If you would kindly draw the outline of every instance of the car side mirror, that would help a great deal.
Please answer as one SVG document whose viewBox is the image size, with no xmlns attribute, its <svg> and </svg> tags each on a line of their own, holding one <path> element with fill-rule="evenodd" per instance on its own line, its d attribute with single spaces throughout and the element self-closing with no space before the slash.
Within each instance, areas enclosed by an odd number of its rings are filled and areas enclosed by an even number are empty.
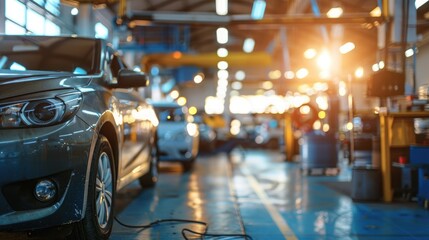
<svg viewBox="0 0 429 240">
<path fill-rule="evenodd" d="M 117 81 L 117 85 L 116 83 L 115 87 L 120 88 L 132 88 L 145 87 L 149 85 L 149 80 L 147 76 L 142 72 L 137 72 L 132 70 L 126 69 L 121 69 L 118 74 Z"/>
</svg>

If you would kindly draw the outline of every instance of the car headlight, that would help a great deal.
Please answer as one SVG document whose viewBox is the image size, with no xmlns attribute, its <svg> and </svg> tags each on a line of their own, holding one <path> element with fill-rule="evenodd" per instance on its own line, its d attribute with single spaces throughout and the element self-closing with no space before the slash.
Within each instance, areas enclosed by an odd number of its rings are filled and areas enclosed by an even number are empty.
<svg viewBox="0 0 429 240">
<path fill-rule="evenodd" d="M 4 104 L 0 105 L 0 126 L 3 128 L 35 127 L 52 125 L 69 120 L 79 108 L 82 98 L 81 92 L 72 92 L 69 93 L 58 95 L 54 97 L 15 102 L 14 103 Z"/>
<path fill-rule="evenodd" d="M 198 135 L 198 128 L 196 124 L 192 123 L 188 123 L 186 127 L 187 129 L 188 134 L 191 136 L 193 136 L 193 137 Z"/>
</svg>

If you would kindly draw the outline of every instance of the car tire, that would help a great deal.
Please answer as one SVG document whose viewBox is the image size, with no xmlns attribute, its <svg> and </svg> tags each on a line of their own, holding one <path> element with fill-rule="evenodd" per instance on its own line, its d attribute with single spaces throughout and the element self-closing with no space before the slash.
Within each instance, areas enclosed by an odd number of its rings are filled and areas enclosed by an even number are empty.
<svg viewBox="0 0 429 240">
<path fill-rule="evenodd" d="M 88 191 L 88 195 L 84 219 L 75 224 L 71 237 L 71 239 L 77 239 L 100 240 L 108 239 L 111 233 L 113 224 L 113 214 L 116 185 L 116 177 L 115 173 L 113 152 L 110 144 L 107 138 L 102 135 L 100 135 L 95 147 L 92 160 L 89 179 Z"/>
<path fill-rule="evenodd" d="M 151 188 L 155 186 L 158 180 L 159 172 L 159 155 L 157 146 L 155 145 L 156 146 L 152 146 L 151 153 L 151 158 L 150 162 L 149 171 L 141 177 L 139 179 L 140 185 L 144 188 Z"/>
</svg>

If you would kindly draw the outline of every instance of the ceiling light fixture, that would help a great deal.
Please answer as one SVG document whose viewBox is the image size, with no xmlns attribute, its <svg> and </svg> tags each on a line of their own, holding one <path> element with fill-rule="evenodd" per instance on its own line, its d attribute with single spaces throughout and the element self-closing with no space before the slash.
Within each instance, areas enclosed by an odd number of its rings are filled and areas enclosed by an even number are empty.
<svg viewBox="0 0 429 240">
<path fill-rule="evenodd" d="M 218 69 L 222 70 L 226 70 L 228 67 L 228 62 L 224 61 L 219 61 L 217 64 Z"/>
<path fill-rule="evenodd" d="M 254 0 L 252 9 L 251 14 L 251 18 L 255 20 L 259 20 L 263 18 L 266 6 L 266 4 L 265 0 Z"/>
<path fill-rule="evenodd" d="M 228 0 L 216 0 L 216 13 L 219 15 L 227 15 L 228 13 Z"/>
<path fill-rule="evenodd" d="M 414 55 L 414 50 L 411 48 L 405 51 L 405 55 L 406 57 L 410 57 Z"/>
<path fill-rule="evenodd" d="M 78 8 L 72 8 L 71 11 L 71 15 L 75 16 L 78 15 L 79 11 Z"/>
<path fill-rule="evenodd" d="M 348 42 L 346 43 L 341 46 L 340 45 L 339 51 L 340 49 L 340 53 L 345 54 L 351 51 L 355 48 L 355 44 L 351 42 Z"/>
<path fill-rule="evenodd" d="M 217 55 L 222 58 L 227 57 L 228 55 L 228 50 L 225 48 L 219 48 L 217 51 Z"/>
<path fill-rule="evenodd" d="M 381 15 L 381 11 L 380 7 L 376 6 L 378 7 L 376 7 L 370 12 L 370 16 L 375 17 L 380 17 Z"/>
<path fill-rule="evenodd" d="M 332 8 L 327 12 L 327 16 L 330 18 L 339 18 L 343 13 L 343 9 L 340 7 L 333 7 L 335 8 Z"/>
<path fill-rule="evenodd" d="M 228 30 L 225 28 L 221 27 L 219 28 L 218 28 L 216 32 L 217 42 L 220 44 L 226 44 L 228 41 Z"/>
</svg>

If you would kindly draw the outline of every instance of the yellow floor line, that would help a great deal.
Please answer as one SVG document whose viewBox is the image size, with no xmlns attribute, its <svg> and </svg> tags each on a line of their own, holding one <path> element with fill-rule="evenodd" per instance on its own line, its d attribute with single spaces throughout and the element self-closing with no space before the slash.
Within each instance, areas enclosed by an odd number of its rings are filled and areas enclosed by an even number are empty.
<svg viewBox="0 0 429 240">
<path fill-rule="evenodd" d="M 273 205 L 270 201 L 269 198 L 266 193 L 256 179 L 247 171 L 242 171 L 246 177 L 252 188 L 258 196 L 261 201 L 269 213 L 271 217 L 274 221 L 284 237 L 288 240 L 294 240 L 298 239 L 285 220 L 281 215 L 279 212 Z"/>
</svg>

